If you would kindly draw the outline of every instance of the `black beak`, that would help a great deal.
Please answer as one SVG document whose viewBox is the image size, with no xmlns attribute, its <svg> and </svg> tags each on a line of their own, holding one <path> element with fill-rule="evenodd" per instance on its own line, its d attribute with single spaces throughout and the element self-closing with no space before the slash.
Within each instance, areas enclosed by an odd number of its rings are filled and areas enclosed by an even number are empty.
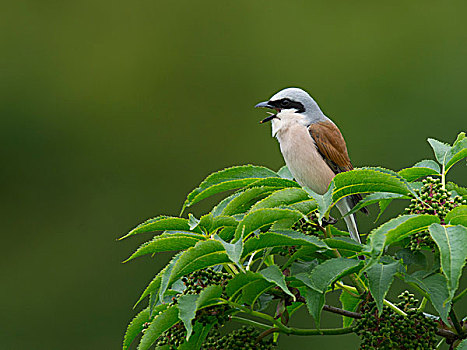
<svg viewBox="0 0 467 350">
<path fill-rule="evenodd" d="M 256 105 L 255 104 L 255 108 L 265 108 L 274 109 L 274 105 L 273 107 L 270 103 L 269 105 L 269 101 L 264 101 L 266 102 L 261 102 Z"/>
<path fill-rule="evenodd" d="M 264 101 L 266 102 L 261 102 L 256 105 L 255 104 L 255 108 L 262 108 L 277 109 L 269 103 L 269 101 Z M 277 118 L 279 119 L 276 115 L 271 113 L 270 115 L 261 121 L 259 122 L 261 123 L 265 123 L 270 121 L 275 118 Z"/>
</svg>

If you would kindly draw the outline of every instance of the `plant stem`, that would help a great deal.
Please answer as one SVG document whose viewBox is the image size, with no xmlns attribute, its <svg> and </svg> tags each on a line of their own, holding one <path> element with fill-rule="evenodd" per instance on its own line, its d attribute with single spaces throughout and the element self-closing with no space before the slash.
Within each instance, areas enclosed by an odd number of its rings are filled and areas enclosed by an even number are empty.
<svg viewBox="0 0 467 350">
<path fill-rule="evenodd" d="M 405 317 L 408 315 L 405 312 L 400 309 L 395 305 L 388 301 L 389 300 L 384 299 L 383 302 L 383 304 L 387 306 L 392 309 L 392 310 L 398 314 L 403 316 Z"/>
<path fill-rule="evenodd" d="M 265 324 L 252 320 L 244 318 L 237 316 L 233 316 L 232 315 L 231 320 L 241 323 L 253 326 L 258 328 L 267 329 L 271 329 L 271 326 Z"/>
<path fill-rule="evenodd" d="M 445 190 L 445 166 L 443 162 L 442 168 L 441 181 L 442 185 L 442 189 Z"/>
<path fill-rule="evenodd" d="M 336 286 L 348 293 L 354 297 L 359 298 L 358 292 L 356 288 L 351 286 L 346 285 L 343 283 L 338 281 L 334 284 L 336 284 Z"/>
<path fill-rule="evenodd" d="M 456 331 L 458 335 L 462 337 L 464 334 L 464 330 L 463 330 L 455 312 L 453 308 L 451 308 L 449 315 Z"/>
</svg>

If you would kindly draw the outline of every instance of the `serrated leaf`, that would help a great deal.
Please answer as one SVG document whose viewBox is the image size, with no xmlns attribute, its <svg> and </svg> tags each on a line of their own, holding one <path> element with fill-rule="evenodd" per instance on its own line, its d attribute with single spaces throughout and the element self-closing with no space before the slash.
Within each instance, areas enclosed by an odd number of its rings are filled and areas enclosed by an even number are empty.
<svg viewBox="0 0 467 350">
<path fill-rule="evenodd" d="M 372 231 L 367 240 L 368 250 L 374 258 L 381 255 L 386 247 L 403 239 L 417 232 L 425 231 L 432 223 L 439 223 L 439 218 L 432 215 L 403 215 L 390 220 Z"/>
<path fill-rule="evenodd" d="M 279 169 L 277 173 L 280 177 L 286 179 L 293 180 L 293 176 L 290 171 L 288 167 L 285 165 Z"/>
<path fill-rule="evenodd" d="M 453 225 L 462 225 L 467 228 L 467 205 L 460 205 L 448 212 L 445 218 L 445 222 L 450 224 Z"/>
<path fill-rule="evenodd" d="M 215 206 L 211 212 L 215 218 L 220 215 L 221 215 L 226 206 L 233 200 L 241 194 L 242 194 L 242 191 L 239 191 L 225 198 Z"/>
<path fill-rule="evenodd" d="M 280 178 L 268 177 L 270 178 L 259 179 L 256 181 L 246 186 L 245 185 L 245 189 L 264 186 L 273 187 L 277 189 L 283 188 L 296 187 L 301 187 L 298 183 L 292 180 L 284 179 L 285 178 Z"/>
<path fill-rule="evenodd" d="M 160 282 L 160 286 L 158 290 L 158 299 L 162 301 L 164 300 L 164 297 L 169 284 L 170 278 L 173 268 L 175 264 L 183 253 L 181 252 L 180 252 L 173 257 L 161 272 L 160 275 L 161 277 Z M 152 311 L 151 314 L 152 316 Z"/>
<path fill-rule="evenodd" d="M 448 152 L 451 148 L 451 146 L 447 144 L 437 140 L 436 139 L 428 138 L 427 140 L 432 148 L 434 153 L 437 160 L 440 164 L 445 164 L 445 158 Z"/>
<path fill-rule="evenodd" d="M 152 240 L 143 244 L 126 260 L 123 262 L 127 262 L 133 259 L 147 254 L 151 254 L 160 252 L 164 252 L 182 250 L 186 249 L 193 246 L 198 242 L 205 239 L 205 237 L 197 234 L 187 233 L 165 233 L 157 236 Z"/>
<path fill-rule="evenodd" d="M 219 285 L 211 285 L 206 287 L 200 292 L 199 297 L 196 302 L 197 310 L 198 310 L 205 307 L 210 306 L 219 298 L 221 297 L 223 290 L 222 292 L 222 287 Z"/>
<path fill-rule="evenodd" d="M 467 350 L 467 339 L 464 339 L 456 348 L 456 350 Z"/>
<path fill-rule="evenodd" d="M 417 163 L 417 164 L 410 168 L 406 168 L 399 171 L 398 173 L 403 177 L 409 182 L 411 182 L 423 177 L 434 175 L 440 176 L 440 172 L 428 167 L 416 166 L 420 164 L 421 163 Z M 437 165 L 433 160 L 432 162 Z"/>
<path fill-rule="evenodd" d="M 366 274 L 368 279 L 370 292 L 375 300 L 380 316 L 383 310 L 383 301 L 393 282 L 394 276 L 401 266 L 399 261 L 393 263 L 385 265 L 378 263 L 374 264 L 366 270 Z"/>
<path fill-rule="evenodd" d="M 357 169 L 337 174 L 331 183 L 329 191 L 332 191 L 332 203 L 325 208 L 325 213 L 328 213 L 332 207 L 341 199 L 350 195 L 356 194 L 376 192 L 380 192 L 395 193 L 403 195 L 407 195 L 413 191 L 410 187 L 405 179 L 395 172 L 382 168 L 373 167 L 371 168 L 367 168 Z M 329 202 L 328 200 L 323 204 L 327 205 Z M 320 208 L 320 203 L 317 204 Z"/>
<path fill-rule="evenodd" d="M 342 291 L 342 292 L 339 299 L 341 303 L 343 309 L 348 311 L 355 312 L 357 311 L 359 303 L 361 302 L 361 298 L 355 297 L 348 293 L 344 291 Z M 354 319 L 350 317 L 343 316 L 343 327 L 350 327 L 352 324 Z"/>
<path fill-rule="evenodd" d="M 275 190 L 275 187 L 270 187 L 263 186 L 261 187 L 253 187 L 248 189 L 244 191 L 238 196 L 228 203 L 222 213 L 222 215 L 228 216 L 247 212 L 254 204 L 268 196 L 272 192 Z"/>
<path fill-rule="evenodd" d="M 265 198 L 259 201 L 251 207 L 252 211 L 263 208 L 271 208 L 278 207 L 282 205 L 289 205 L 309 199 L 307 192 L 301 188 L 284 188 L 276 191 L 269 195 Z"/>
<path fill-rule="evenodd" d="M 328 249 L 327 245 L 317 237 L 306 235 L 302 233 L 293 231 L 280 231 L 278 232 L 270 232 L 262 233 L 255 237 L 250 238 L 245 242 L 242 256 L 244 257 L 251 253 L 262 249 L 276 247 L 299 245 L 316 247 L 316 250 L 321 249 Z"/>
<path fill-rule="evenodd" d="M 271 177 L 278 177 L 278 175 L 273 171 L 264 167 L 249 165 L 243 166 L 236 166 L 224 169 L 208 176 L 201 184 L 188 195 L 183 207 L 186 208 L 191 206 L 198 202 L 215 194 L 235 189 L 238 189 L 253 183 L 260 179 Z"/>
<path fill-rule="evenodd" d="M 316 193 L 309 188 L 305 187 L 304 188 L 309 195 L 313 198 L 317 205 L 317 210 L 319 222 L 321 224 L 322 220 L 330 209 L 332 202 L 332 194 L 334 190 L 335 186 L 332 180 L 327 191 L 324 195 L 319 195 L 321 194 Z"/>
<path fill-rule="evenodd" d="M 274 224 L 278 221 L 285 221 L 293 223 L 299 220 L 302 216 L 301 212 L 293 211 L 288 209 L 268 208 L 263 209 L 259 209 L 248 213 L 238 225 L 235 234 L 235 240 L 237 240 L 241 237 L 245 238 L 246 237 L 256 230 L 268 225 Z"/>
<path fill-rule="evenodd" d="M 298 202 L 297 202 L 284 207 L 286 209 L 296 210 L 300 212 L 304 215 L 308 215 L 309 214 L 313 211 L 317 209 L 317 204 L 315 200 L 313 199 L 310 199 Z"/>
<path fill-rule="evenodd" d="M 240 294 L 239 302 L 253 306 L 257 299 L 265 292 L 274 286 L 275 284 L 266 280 L 261 274 L 248 271 L 244 272 L 246 273 L 240 273 L 235 275 L 228 283 L 225 290 L 227 295 L 231 298 L 237 298 Z"/>
<path fill-rule="evenodd" d="M 360 201 L 359 201 L 357 205 L 350 210 L 345 216 L 351 215 L 357 212 L 362 208 L 372 204 L 378 203 L 384 200 L 403 199 L 410 199 L 410 197 L 401 194 L 393 193 L 380 192 L 376 192 L 368 195 Z"/>
<path fill-rule="evenodd" d="M 190 248 L 183 253 L 174 265 L 170 279 L 169 285 L 183 276 L 195 271 L 212 266 L 229 262 L 229 259 L 222 244 L 218 241 L 214 240 L 199 241 L 194 247 Z"/>
<path fill-rule="evenodd" d="M 197 308 L 196 302 L 199 297 L 199 294 L 188 294 L 179 296 L 177 306 L 178 304 L 178 317 L 183 323 L 185 327 L 187 332 L 186 339 L 188 340 L 191 335 L 193 330 L 191 321 L 195 318 L 196 314 Z"/>
<path fill-rule="evenodd" d="M 174 325 L 179 322 L 178 315 L 178 310 L 177 305 L 173 305 L 156 315 L 145 332 L 138 346 L 138 350 L 146 350 L 150 348 L 153 344 L 163 333 Z"/>
<path fill-rule="evenodd" d="M 443 226 L 439 224 L 431 224 L 429 230 L 431 236 L 439 248 L 442 271 L 446 277 L 448 282 L 448 288 L 450 295 L 451 300 L 458 287 L 460 277 L 462 273 L 462 269 L 467 258 L 467 228 L 461 225 L 453 226 Z"/>
<path fill-rule="evenodd" d="M 159 216 L 148 220 L 139 225 L 124 236 L 118 239 L 120 240 L 124 239 L 130 236 L 141 233 L 161 231 L 189 231 L 190 229 L 187 219 L 176 217 L 163 216 Z"/>
<path fill-rule="evenodd" d="M 149 308 L 146 308 L 137 314 L 129 324 L 124 337 L 123 346 L 123 350 L 127 350 L 135 338 L 141 333 L 144 328 L 144 324 L 150 320 L 149 313 Z"/>
<path fill-rule="evenodd" d="M 214 239 L 219 241 L 223 246 L 230 260 L 236 264 L 239 264 L 240 257 L 242 256 L 243 246 L 243 242 L 241 239 L 234 243 L 230 243 L 226 242 L 220 238 L 216 233 L 213 237 Z"/>
<path fill-rule="evenodd" d="M 405 281 L 409 283 L 414 283 L 420 287 L 421 289 L 425 291 L 431 302 L 445 324 L 449 324 L 447 319 L 451 306 L 449 290 L 448 290 L 446 277 L 444 275 L 437 273 L 429 274 L 427 277 L 425 271 L 417 271 L 410 275 L 404 274 Z"/>
<path fill-rule="evenodd" d="M 338 258 L 334 258 L 326 261 L 314 268 L 309 275 L 308 289 L 305 297 L 308 309 L 311 315 L 314 319 L 319 329 L 321 311 L 323 307 L 325 298 L 325 294 L 332 283 L 346 275 L 359 271 L 363 266 L 362 262 L 354 259 Z"/>
<path fill-rule="evenodd" d="M 332 237 L 334 238 L 330 238 L 324 239 L 324 241 L 329 248 L 335 249 L 346 250 L 354 252 L 361 252 L 363 249 L 363 245 L 350 238 L 346 237 Z"/>
<path fill-rule="evenodd" d="M 467 188 L 462 187 L 452 182 L 448 182 L 446 185 L 446 189 L 449 191 L 453 191 L 457 194 L 461 196 L 465 200 L 467 200 Z"/>
<path fill-rule="evenodd" d="M 310 314 L 314 320 L 316 324 L 316 328 L 320 329 L 320 318 L 323 306 L 325 301 L 325 297 L 324 293 L 321 293 L 313 289 L 307 287 L 305 293 L 305 299 L 307 308 Z"/>
<path fill-rule="evenodd" d="M 285 281 L 285 277 L 282 272 L 277 265 L 271 265 L 266 268 L 260 271 L 260 273 L 266 280 L 275 284 L 283 290 L 286 294 L 290 295 L 293 299 L 295 302 L 295 296 L 290 291 L 287 286 Z"/>
<path fill-rule="evenodd" d="M 445 174 L 454 164 L 455 164 L 459 161 L 466 157 L 467 157 L 467 138 L 465 137 L 465 133 L 460 133 L 457 138 L 450 150 L 448 152 L 446 156 Z"/>
</svg>

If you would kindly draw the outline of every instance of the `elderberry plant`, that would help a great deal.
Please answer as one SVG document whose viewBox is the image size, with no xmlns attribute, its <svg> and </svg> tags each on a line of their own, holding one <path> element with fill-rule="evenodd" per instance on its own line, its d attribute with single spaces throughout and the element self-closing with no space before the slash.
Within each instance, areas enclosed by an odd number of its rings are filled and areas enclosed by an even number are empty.
<svg viewBox="0 0 467 350">
<path fill-rule="evenodd" d="M 277 172 L 263 167 L 250 165 L 228 168 L 212 174 L 187 196 L 182 213 L 200 201 L 217 194 L 231 191 L 212 210 L 199 218 L 189 213 L 185 217 L 159 216 L 142 223 L 122 238 L 148 232 L 155 232 L 154 238 L 140 246 L 128 259 L 170 251 L 176 252 L 170 262 L 158 272 L 140 296 L 138 304 L 148 299 L 148 305 L 134 317 L 127 329 L 123 343 L 123 350 L 136 346 L 140 350 L 153 349 L 273 349 L 281 343 L 281 335 L 297 336 L 332 335 L 354 333 L 361 338 L 360 349 L 438 349 L 444 342 L 451 348 L 467 349 L 467 327 L 457 303 L 467 294 L 467 289 L 458 290 L 467 256 L 467 189 L 446 180 L 449 169 L 467 156 L 467 138 L 461 132 L 452 145 L 428 138 L 436 160 L 424 160 L 411 167 L 396 172 L 379 167 L 365 167 L 336 175 L 325 194 L 321 196 L 295 182 L 285 166 Z M 393 200 L 402 200 L 407 204 L 403 213 L 378 225 L 368 233 L 363 232 L 361 244 L 350 239 L 349 233 L 335 228 L 336 221 L 329 214 L 339 200 L 354 193 L 366 195 L 351 212 L 376 203 L 380 210 L 377 220 Z M 320 323 L 322 311 L 332 313 L 342 318 L 342 328 L 322 328 Z M 395 278 L 405 283 L 407 291 L 402 294 L 399 302 L 392 302 L 387 295 Z M 309 311 L 310 321 L 298 328 L 288 325 L 297 310 L 304 307 Z M 326 304 L 329 293 L 339 293 L 340 305 Z M 430 303 L 434 314 L 429 314 L 425 308 Z"/>
</svg>

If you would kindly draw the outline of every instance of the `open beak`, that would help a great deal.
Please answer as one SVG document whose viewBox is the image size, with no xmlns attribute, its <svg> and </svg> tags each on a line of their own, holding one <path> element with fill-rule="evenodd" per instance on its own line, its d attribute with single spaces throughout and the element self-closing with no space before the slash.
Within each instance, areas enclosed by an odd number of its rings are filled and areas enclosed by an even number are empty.
<svg viewBox="0 0 467 350">
<path fill-rule="evenodd" d="M 266 101 L 265 102 L 261 102 L 256 105 L 255 104 L 255 108 L 263 108 L 276 109 L 275 107 L 268 103 L 270 102 Z M 275 114 L 268 112 L 270 115 L 261 121 L 259 122 L 261 123 L 265 123 L 270 121 L 275 118 L 276 118 L 280 119 Z"/>
</svg>

